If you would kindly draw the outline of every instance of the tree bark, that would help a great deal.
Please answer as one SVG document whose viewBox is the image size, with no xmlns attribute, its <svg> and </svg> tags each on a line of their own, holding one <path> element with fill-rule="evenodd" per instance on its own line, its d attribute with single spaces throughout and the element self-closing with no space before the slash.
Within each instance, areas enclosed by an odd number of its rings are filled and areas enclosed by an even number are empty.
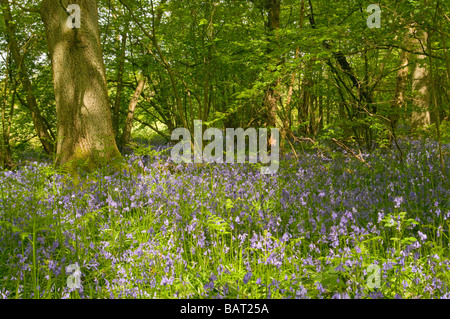
<svg viewBox="0 0 450 319">
<path fill-rule="evenodd" d="M 438 141 L 438 145 L 439 155 L 441 167 L 441 171 L 444 176 L 445 173 L 444 160 L 442 150 L 442 142 L 440 129 L 441 121 L 437 98 L 436 86 L 435 86 L 433 70 L 432 47 L 432 36 L 434 32 L 432 32 L 428 28 L 428 34 L 427 43 L 429 62 L 429 76 L 430 100 L 430 104 L 434 112 L 435 118 L 436 130 Z M 436 14 L 433 19 L 436 26 Z"/>
<path fill-rule="evenodd" d="M 280 80 L 278 79 L 269 84 L 267 88 L 265 93 L 264 102 L 266 114 L 266 124 L 268 128 L 277 128 L 277 122 L 278 102 L 280 95 L 277 89 Z M 280 20 L 281 0 L 266 0 L 265 5 L 268 12 L 268 22 L 267 20 L 268 36 L 269 34 L 267 53 L 269 57 L 273 49 L 272 47 L 278 44 L 274 41 L 273 36 L 275 35 L 275 31 L 280 28 Z M 269 147 L 275 145 L 276 141 L 271 133 L 268 142 Z M 278 58 L 276 58 L 276 66 L 280 63 Z"/>
<path fill-rule="evenodd" d="M 133 96 L 129 104 L 127 117 L 126 121 L 121 140 L 121 147 L 125 147 L 129 144 L 134 116 L 136 107 L 140 96 L 145 87 L 145 78 L 142 74 Z"/>
<path fill-rule="evenodd" d="M 77 164 L 78 160 L 82 160 L 90 169 L 103 164 L 107 160 L 120 156 L 114 136 L 105 75 L 105 70 L 99 32 L 97 6 L 97 2 L 93 0 L 73 0 L 72 2 L 80 6 L 81 20 L 80 28 L 69 28 L 66 23 L 69 14 L 59 0 L 43 0 L 41 7 L 41 15 L 45 26 L 49 51 L 52 65 L 56 103 L 58 134 L 56 165 L 71 163 Z"/>
<path fill-rule="evenodd" d="M 20 52 L 19 46 L 16 39 L 15 29 L 10 10 L 9 1 L 5 0 L 0 0 L 0 4 L 2 8 L 6 29 L 7 38 L 10 48 L 12 56 L 19 70 L 19 75 L 23 88 L 27 95 L 26 99 L 28 108 L 30 111 L 36 133 L 44 149 L 47 154 L 52 154 L 54 150 L 54 141 L 49 133 L 50 128 L 46 126 L 40 113 L 34 93 L 33 94 L 32 84 L 29 78 L 28 71 L 24 61 L 24 57 Z"/>
<path fill-rule="evenodd" d="M 285 108 L 285 114 L 282 115 L 283 128 L 281 129 L 284 131 L 283 134 L 285 136 L 291 135 L 292 119 L 292 106 L 291 104 L 292 100 L 292 96 L 294 92 L 294 88 L 296 77 L 296 72 L 294 71 L 291 76 L 291 82 L 288 91 Z M 299 25 L 300 32 L 303 30 L 305 10 L 305 0 L 301 0 L 300 8 Z M 295 61 L 299 58 L 300 51 L 300 47 L 298 45 L 295 52 Z"/>
<path fill-rule="evenodd" d="M 400 56 L 400 68 L 397 73 L 395 93 L 390 105 L 391 107 L 391 113 L 389 119 L 391 122 L 391 126 L 393 130 L 396 128 L 399 120 L 399 113 L 401 108 L 404 108 L 405 104 L 405 92 L 408 78 L 409 70 L 409 53 L 403 50 L 402 49 Z M 405 36 L 403 43 L 403 47 L 409 47 L 409 42 L 412 32 L 412 28 Z"/>
<path fill-rule="evenodd" d="M 428 71 L 426 63 L 426 54 L 417 56 L 414 70 L 412 83 L 413 97 L 413 103 L 414 109 L 411 118 L 411 128 L 413 131 L 431 124 L 430 116 L 429 105 L 430 98 L 429 93 Z M 418 36 L 413 41 L 415 46 L 423 48 L 424 53 L 426 52 L 427 38 L 427 32 L 418 31 Z"/>
<path fill-rule="evenodd" d="M 266 8 L 268 12 L 268 18 L 267 25 L 269 37 L 268 44 L 268 49 L 267 51 L 269 55 L 273 50 L 271 47 L 275 44 L 273 38 L 275 30 L 279 29 L 280 25 L 280 18 L 281 0 L 266 0 Z M 278 79 L 271 84 L 266 88 L 265 102 L 267 121 L 267 126 L 276 128 L 276 116 L 278 108 L 277 105 L 277 101 L 279 97 L 279 93 L 276 91 L 276 87 L 279 81 Z"/>
<path fill-rule="evenodd" d="M 5 103 L 2 108 L 2 121 L 3 141 L 2 146 L 3 150 L 0 156 L 2 161 L 2 168 L 12 168 L 14 165 L 12 159 L 12 152 L 10 142 L 10 136 L 13 113 L 14 113 L 15 96 L 16 88 L 14 84 L 14 93 L 12 94 L 12 98 L 11 102 L 9 106 L 9 111 L 8 120 L 6 120 L 6 106 L 7 98 L 5 95 Z"/>
<path fill-rule="evenodd" d="M 15 95 L 17 83 L 14 83 L 13 88 L 12 98 L 10 106 L 10 111 L 8 121 L 6 118 L 6 109 L 8 102 L 8 90 L 12 90 L 9 87 L 9 77 L 10 55 L 9 48 L 8 46 L 6 61 L 6 68 L 4 86 L 4 90 L 1 102 L 2 103 L 1 116 L 2 132 L 2 136 L 0 139 L 0 168 L 13 168 L 12 153 L 10 145 L 10 133 L 12 118 L 14 110 L 15 99 Z"/>
<path fill-rule="evenodd" d="M 120 49 L 120 53 L 118 70 L 117 79 L 117 85 L 116 94 L 113 112 L 113 127 L 115 136 L 117 142 L 119 137 L 120 115 L 120 110 L 121 98 L 123 87 L 123 78 L 125 59 L 125 53 L 127 36 L 127 32 L 126 30 L 121 34 L 122 38 Z"/>
<path fill-rule="evenodd" d="M 312 90 L 312 86 L 311 79 L 306 77 L 311 76 L 312 72 L 306 72 L 305 77 L 302 81 L 301 88 L 302 88 L 301 97 L 301 101 L 299 104 L 299 123 L 302 130 L 303 134 L 308 135 L 310 134 L 309 115 L 310 111 L 311 99 L 310 90 Z M 311 64 L 308 60 L 305 67 L 306 70 L 311 71 Z"/>
</svg>

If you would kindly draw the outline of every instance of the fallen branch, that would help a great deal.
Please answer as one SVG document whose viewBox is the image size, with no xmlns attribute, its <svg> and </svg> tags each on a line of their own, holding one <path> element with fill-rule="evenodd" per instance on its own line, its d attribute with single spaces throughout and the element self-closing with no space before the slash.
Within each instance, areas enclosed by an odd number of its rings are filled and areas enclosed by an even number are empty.
<svg viewBox="0 0 450 319">
<path fill-rule="evenodd" d="M 294 136 L 294 140 L 300 142 L 309 142 L 313 144 L 317 144 L 316 143 L 313 139 L 309 138 L 299 138 Z"/>
<path fill-rule="evenodd" d="M 366 163 L 362 156 L 361 151 L 360 151 L 359 155 L 357 155 L 348 147 L 344 144 L 340 142 L 334 138 L 330 139 L 337 145 L 351 154 L 357 159 L 363 163 L 368 167 L 371 168 L 371 165 L 367 163 Z"/>
</svg>

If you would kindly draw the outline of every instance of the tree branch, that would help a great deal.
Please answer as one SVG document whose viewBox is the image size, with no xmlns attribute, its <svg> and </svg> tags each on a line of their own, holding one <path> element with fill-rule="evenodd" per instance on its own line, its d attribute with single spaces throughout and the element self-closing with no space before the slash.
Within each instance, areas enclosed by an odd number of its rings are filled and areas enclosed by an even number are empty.
<svg viewBox="0 0 450 319">
<path fill-rule="evenodd" d="M 359 155 L 357 155 L 348 147 L 344 144 L 340 142 L 334 138 L 330 139 L 337 145 L 351 154 L 357 159 L 363 163 L 368 167 L 371 168 L 371 165 L 365 162 L 365 161 L 362 156 L 361 151 Z"/>
<path fill-rule="evenodd" d="M 28 8 L 24 7 L 20 4 L 13 0 L 11 2 L 11 3 L 18 6 L 22 11 L 33 13 L 37 13 L 40 14 L 40 10 L 39 6 L 35 6 Z"/>
</svg>

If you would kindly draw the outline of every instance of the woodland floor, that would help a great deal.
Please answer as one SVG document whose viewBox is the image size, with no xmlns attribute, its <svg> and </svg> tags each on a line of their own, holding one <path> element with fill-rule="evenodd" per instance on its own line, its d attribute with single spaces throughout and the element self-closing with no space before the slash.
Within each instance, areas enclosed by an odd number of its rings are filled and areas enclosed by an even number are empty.
<svg viewBox="0 0 450 319">
<path fill-rule="evenodd" d="M 449 155 L 445 157 L 445 173 L 440 172 L 436 143 L 403 140 L 404 158 L 402 164 L 388 152 L 363 155 L 367 165 L 338 153 L 319 155 L 313 152 L 301 154 L 299 160 L 284 158 L 276 175 L 262 175 L 257 164 L 196 165 L 178 166 L 170 164 L 164 156 L 149 148 L 127 157 L 127 169 L 113 173 L 106 168 L 73 180 L 44 161 L 29 162 L 15 170 L 0 172 L 0 296 L 7 298 L 444 298 L 450 297 L 450 249 L 449 242 L 450 208 Z M 68 285 L 67 279 L 80 277 L 79 286 Z M 443 147 L 447 155 L 450 148 L 448 144 Z"/>
</svg>

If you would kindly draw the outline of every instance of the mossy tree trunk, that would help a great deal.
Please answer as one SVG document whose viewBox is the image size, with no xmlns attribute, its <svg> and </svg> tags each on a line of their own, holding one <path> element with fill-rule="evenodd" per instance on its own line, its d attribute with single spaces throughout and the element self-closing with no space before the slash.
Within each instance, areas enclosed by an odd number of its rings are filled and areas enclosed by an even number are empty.
<svg viewBox="0 0 450 319">
<path fill-rule="evenodd" d="M 121 157 L 115 140 L 108 97 L 105 69 L 99 33 L 97 4 L 97 0 L 71 0 L 70 4 L 77 4 L 80 8 L 80 28 L 71 28 L 66 24 L 70 13 L 66 9 L 69 4 L 59 0 L 43 0 L 41 6 L 41 16 L 45 26 L 48 46 L 52 65 L 56 103 L 58 135 L 56 164 L 59 166 L 68 163 L 77 163 L 81 160 L 92 168 L 100 165 L 111 159 Z"/>
</svg>

